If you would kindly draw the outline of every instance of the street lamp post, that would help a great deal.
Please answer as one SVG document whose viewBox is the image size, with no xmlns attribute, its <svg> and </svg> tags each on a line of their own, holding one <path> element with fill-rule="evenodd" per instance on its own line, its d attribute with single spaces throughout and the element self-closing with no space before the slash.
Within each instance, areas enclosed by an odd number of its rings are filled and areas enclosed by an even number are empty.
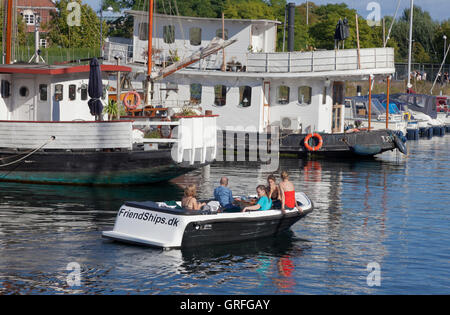
<svg viewBox="0 0 450 315">
<path fill-rule="evenodd" d="M 310 1 L 306 0 L 306 24 L 309 25 L 309 2 Z"/>
<path fill-rule="evenodd" d="M 100 53 L 103 54 L 103 1 L 102 1 L 99 13 L 100 13 Z M 107 9 L 108 12 L 112 12 L 113 10 L 113 9 L 110 5 Z"/>
<path fill-rule="evenodd" d="M 447 47 L 446 43 L 447 39 L 447 36 L 445 35 L 443 36 L 444 42 L 444 58 L 445 58 Z M 444 61 L 445 63 L 445 60 Z"/>
</svg>

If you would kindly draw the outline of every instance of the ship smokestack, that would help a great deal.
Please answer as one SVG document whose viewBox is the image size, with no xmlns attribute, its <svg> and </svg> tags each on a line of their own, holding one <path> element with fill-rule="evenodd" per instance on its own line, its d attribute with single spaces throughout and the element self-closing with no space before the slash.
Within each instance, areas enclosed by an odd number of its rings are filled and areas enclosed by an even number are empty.
<svg viewBox="0 0 450 315">
<path fill-rule="evenodd" d="M 292 3 L 288 3 L 288 50 L 289 52 L 293 52 L 294 50 L 295 26 L 295 11 L 296 7 L 295 3 L 290 2 Z"/>
</svg>

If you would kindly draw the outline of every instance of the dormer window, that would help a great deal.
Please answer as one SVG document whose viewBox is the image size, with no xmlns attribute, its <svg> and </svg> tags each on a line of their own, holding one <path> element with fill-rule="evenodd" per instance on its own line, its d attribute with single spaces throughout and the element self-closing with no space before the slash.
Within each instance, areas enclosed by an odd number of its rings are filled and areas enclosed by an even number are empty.
<svg viewBox="0 0 450 315">
<path fill-rule="evenodd" d="M 30 10 L 26 10 L 22 13 L 25 23 L 28 25 L 35 25 L 35 14 Z"/>
</svg>

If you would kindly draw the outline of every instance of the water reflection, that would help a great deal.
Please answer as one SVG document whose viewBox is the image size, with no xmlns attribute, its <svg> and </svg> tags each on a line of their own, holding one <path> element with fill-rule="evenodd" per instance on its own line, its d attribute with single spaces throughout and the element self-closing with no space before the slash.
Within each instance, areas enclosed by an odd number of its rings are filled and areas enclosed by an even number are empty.
<svg viewBox="0 0 450 315">
<path fill-rule="evenodd" d="M 447 187 L 450 168 L 448 153 L 450 137 L 409 143 L 410 156 L 404 157 L 391 152 L 379 158 L 365 161 L 284 159 L 280 161 L 280 170 L 287 170 L 297 189 L 309 195 L 315 204 L 315 212 L 278 237 L 236 244 L 181 250 L 164 251 L 120 244 L 101 240 L 101 231 L 112 228 L 117 211 L 124 200 L 173 200 L 182 198 L 184 184 L 197 183 L 200 198 L 210 198 L 221 177 L 228 176 L 234 195 L 253 194 L 257 185 L 266 183 L 268 174 L 257 164 L 215 164 L 181 177 L 167 184 L 148 186 L 108 188 L 25 185 L 0 183 L 0 293 L 63 293 L 230 294 L 371 293 L 411 293 L 421 282 L 428 292 L 449 293 L 448 264 L 450 260 L 447 241 L 450 236 L 448 230 L 450 197 L 443 187 Z M 82 288 L 68 288 L 65 281 L 67 264 L 74 261 L 82 265 L 83 283 Z M 366 283 L 366 265 L 376 261 L 382 266 L 383 280 L 381 288 L 369 288 Z"/>
</svg>

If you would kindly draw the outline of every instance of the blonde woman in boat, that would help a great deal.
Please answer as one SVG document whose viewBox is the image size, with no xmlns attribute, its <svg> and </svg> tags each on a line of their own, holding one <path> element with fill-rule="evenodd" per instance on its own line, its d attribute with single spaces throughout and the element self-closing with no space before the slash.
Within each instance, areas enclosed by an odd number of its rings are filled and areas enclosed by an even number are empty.
<svg viewBox="0 0 450 315">
<path fill-rule="evenodd" d="M 281 209 L 284 213 L 285 209 L 287 209 L 292 210 L 296 208 L 300 213 L 304 213 L 302 209 L 298 204 L 295 197 L 295 188 L 292 182 L 289 181 L 289 175 L 286 171 L 282 171 L 281 176 L 282 181 L 279 185 L 281 192 L 281 202 L 282 206 Z"/>
<path fill-rule="evenodd" d="M 189 210 L 201 210 L 202 207 L 206 205 L 205 203 L 201 203 L 197 201 L 196 197 L 197 193 L 195 184 L 191 184 L 186 187 L 184 191 L 184 196 L 182 200 L 182 207 Z"/>
</svg>

